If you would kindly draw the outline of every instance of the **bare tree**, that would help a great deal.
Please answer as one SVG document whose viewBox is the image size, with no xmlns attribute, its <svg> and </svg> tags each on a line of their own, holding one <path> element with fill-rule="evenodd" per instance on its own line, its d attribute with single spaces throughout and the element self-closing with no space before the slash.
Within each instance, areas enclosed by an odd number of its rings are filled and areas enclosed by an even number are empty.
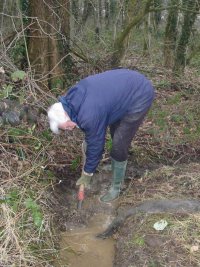
<svg viewBox="0 0 200 267">
<path fill-rule="evenodd" d="M 79 12 L 80 14 L 79 9 L 79 1 L 77 0 L 71 0 L 71 6 L 72 14 L 77 22 L 79 19 L 79 14 L 80 16 Z"/>
<path fill-rule="evenodd" d="M 80 17 L 80 11 L 79 0 L 71 0 L 71 11 L 72 15 L 71 17 L 73 22 L 71 26 L 72 29 L 70 30 L 73 30 L 73 33 L 76 34 L 78 27 L 79 29 Z"/>
<path fill-rule="evenodd" d="M 110 12 L 111 14 L 111 5 L 110 0 L 105 0 L 105 24 L 106 28 L 109 28 L 111 16 Z"/>
<path fill-rule="evenodd" d="M 168 4 L 168 14 L 166 26 L 165 30 L 164 45 L 164 63 L 165 67 L 169 68 L 173 68 L 172 67 L 174 63 L 174 58 L 176 46 L 177 34 L 177 26 L 179 9 L 178 8 L 179 0 L 170 0 Z"/>
<path fill-rule="evenodd" d="M 186 63 L 186 54 L 187 46 L 188 46 L 193 26 L 200 8 L 200 0 L 184 0 L 183 2 L 184 14 L 184 18 L 180 37 L 178 41 L 177 48 L 176 47 L 175 61 L 173 69 L 174 74 L 178 75 L 183 74 Z"/>
<path fill-rule="evenodd" d="M 91 0 L 84 0 L 83 7 L 83 11 L 82 16 L 80 22 L 80 28 L 83 28 L 85 26 L 86 22 L 89 17 L 93 13 L 94 7 L 93 9 L 93 4 Z"/>
<path fill-rule="evenodd" d="M 162 13 L 161 9 L 163 2 L 163 0 L 154 0 L 154 4 L 155 10 L 153 14 L 153 24 L 156 31 L 161 21 L 161 13 Z"/>
<path fill-rule="evenodd" d="M 149 11 L 153 0 L 147 0 L 140 3 L 141 5 L 139 10 L 136 15 L 134 12 L 135 11 L 134 6 L 135 8 L 138 4 L 138 2 L 137 0 L 133 0 L 135 1 L 132 1 L 131 5 L 133 8 L 133 15 L 134 16 L 130 17 L 130 21 L 129 23 L 125 25 L 125 27 L 123 31 L 119 33 L 114 43 L 114 51 L 112 55 L 111 62 L 111 66 L 113 67 L 117 67 L 119 64 L 122 57 L 124 53 L 124 47 L 125 41 L 128 36 L 128 35 L 133 28 L 135 26 L 142 21 L 144 17 Z"/>
</svg>

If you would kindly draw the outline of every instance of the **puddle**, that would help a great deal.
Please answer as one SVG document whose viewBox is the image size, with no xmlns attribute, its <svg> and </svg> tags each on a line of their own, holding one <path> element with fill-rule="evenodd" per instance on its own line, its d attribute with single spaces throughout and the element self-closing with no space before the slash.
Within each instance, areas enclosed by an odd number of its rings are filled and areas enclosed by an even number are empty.
<svg viewBox="0 0 200 267">
<path fill-rule="evenodd" d="M 79 229 L 73 229 L 70 231 L 63 233 L 61 238 L 60 247 L 61 247 L 59 259 L 55 267 L 86 267 L 90 266 L 93 267 L 97 266 L 106 267 L 113 267 L 114 249 L 114 240 L 110 239 L 102 240 L 95 237 L 97 233 L 99 233 L 106 229 L 112 220 L 112 217 L 109 215 L 103 213 L 94 215 L 91 219 L 87 227 Z"/>
</svg>

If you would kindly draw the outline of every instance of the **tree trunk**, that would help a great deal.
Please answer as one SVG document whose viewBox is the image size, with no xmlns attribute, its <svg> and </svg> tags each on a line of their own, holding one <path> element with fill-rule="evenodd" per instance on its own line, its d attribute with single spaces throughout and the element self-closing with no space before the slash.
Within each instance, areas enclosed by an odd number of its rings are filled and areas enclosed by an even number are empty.
<svg viewBox="0 0 200 267">
<path fill-rule="evenodd" d="M 29 39 L 28 43 L 29 43 L 28 47 L 29 57 L 32 67 L 35 73 L 36 78 L 39 78 L 39 75 L 43 75 L 41 76 L 47 75 L 50 69 L 49 66 L 49 40 L 50 36 L 48 36 L 49 32 L 49 26 L 46 22 L 47 18 L 47 8 L 43 1 L 37 0 L 33 1 L 30 1 L 30 16 L 36 18 L 32 20 L 35 22 L 30 26 L 29 31 Z"/>
<path fill-rule="evenodd" d="M 176 46 L 177 32 L 178 11 L 178 6 L 177 8 L 173 8 L 169 9 L 168 13 L 167 22 L 165 30 L 164 47 L 164 64 L 166 68 L 172 68 L 174 63 L 174 55 Z M 174 6 L 179 3 L 179 0 L 171 0 L 168 5 L 169 6 Z"/>
<path fill-rule="evenodd" d="M 100 7 L 99 1 L 100 0 L 96 1 L 95 0 L 94 7 L 94 17 L 95 33 L 95 39 L 96 43 L 99 43 L 100 39 L 100 15 L 99 17 L 100 13 L 99 11 L 101 6 Z"/>
<path fill-rule="evenodd" d="M 184 13 L 184 19 L 181 34 L 178 43 L 176 51 L 175 59 L 175 63 L 173 69 L 173 73 L 176 75 L 180 76 L 184 71 L 184 70 L 186 63 L 186 51 L 189 41 L 192 30 L 192 28 L 196 19 L 198 11 L 199 11 L 200 4 L 200 0 L 198 0 L 198 2 L 194 0 L 188 0 L 184 3 L 186 3 L 186 9 Z"/>
<path fill-rule="evenodd" d="M 29 39 L 28 52 L 29 50 L 29 57 L 31 64 L 33 70 L 34 70 L 36 77 L 43 79 L 45 85 L 51 88 L 64 85 L 63 84 L 66 74 L 63 67 L 67 64 L 66 58 L 69 52 L 69 7 L 69 1 L 59 0 L 54 7 L 54 0 L 39 1 L 41 0 L 31 0 L 30 3 L 30 14 L 34 23 L 30 26 Z"/>
<path fill-rule="evenodd" d="M 150 55 L 150 51 L 151 39 L 151 29 L 150 31 L 151 23 L 151 15 L 149 12 L 148 17 L 146 16 L 144 20 L 144 25 L 143 34 L 144 32 L 143 36 L 144 40 L 143 47 L 143 56 L 147 56 Z"/>
<path fill-rule="evenodd" d="M 80 28 L 83 28 L 84 27 L 89 16 L 92 14 L 93 10 L 93 2 L 92 4 L 91 0 L 84 0 L 83 12 L 80 25 Z M 80 32 L 80 29 L 79 30 Z"/>
<path fill-rule="evenodd" d="M 79 1 L 77 0 L 71 0 L 71 5 L 72 19 L 73 17 L 72 23 L 73 21 L 72 26 L 71 24 L 73 34 L 76 35 L 77 29 L 79 28 L 78 24 L 79 26 L 80 20 L 79 4 Z"/>
<path fill-rule="evenodd" d="M 112 23 L 116 20 L 117 6 L 117 1 L 113 0 L 110 0 L 109 13 L 110 19 Z"/>
<path fill-rule="evenodd" d="M 77 0 L 71 0 L 71 4 L 72 14 L 73 15 L 75 20 L 78 22 L 79 18 L 79 1 Z"/>
<path fill-rule="evenodd" d="M 133 15 L 133 16 L 134 17 L 130 18 L 130 22 L 126 25 L 125 26 L 124 30 L 120 33 L 119 34 L 114 43 L 114 51 L 112 55 L 111 62 L 111 67 L 118 67 L 121 59 L 123 57 L 124 51 L 125 50 L 124 47 L 125 41 L 133 27 L 140 23 L 144 17 L 149 11 L 149 9 L 153 0 L 146 0 L 145 2 L 141 3 L 142 5 L 141 9 L 138 11 L 137 15 Z M 133 4 L 138 5 L 137 0 L 132 0 L 134 1 Z"/>
<path fill-rule="evenodd" d="M 109 0 L 105 0 L 105 26 L 108 30 L 110 23 L 110 1 Z"/>
<path fill-rule="evenodd" d="M 57 0 L 57 4 L 59 1 L 60 7 L 58 10 L 58 14 L 60 18 L 60 33 L 59 35 L 60 37 L 58 41 L 58 47 L 60 55 L 60 60 L 62 60 L 60 65 L 62 68 L 62 72 L 64 76 L 62 79 L 64 82 L 64 86 L 65 88 L 65 83 L 68 77 L 69 79 L 72 65 L 72 59 L 69 53 L 70 51 L 70 12 L 69 14 L 70 6 L 70 1 L 62 0 Z"/>
<path fill-rule="evenodd" d="M 161 12 L 162 11 L 158 10 L 153 13 L 153 16 L 154 28 L 156 32 L 157 30 L 161 20 Z M 154 0 L 154 4 L 155 10 L 157 7 L 157 9 L 161 8 L 163 1 L 164 0 Z"/>
<path fill-rule="evenodd" d="M 14 31 L 20 26 L 20 22 L 18 18 L 17 17 L 19 16 L 18 11 L 17 5 L 17 1 L 10 0 L 4 1 L 1 0 L 0 3 L 0 33 L 1 31 L 0 37 L 3 39 Z"/>
<path fill-rule="evenodd" d="M 103 10 L 102 0 L 98 0 L 98 8 L 99 22 L 101 28 L 102 28 L 103 14 L 102 12 Z"/>
</svg>

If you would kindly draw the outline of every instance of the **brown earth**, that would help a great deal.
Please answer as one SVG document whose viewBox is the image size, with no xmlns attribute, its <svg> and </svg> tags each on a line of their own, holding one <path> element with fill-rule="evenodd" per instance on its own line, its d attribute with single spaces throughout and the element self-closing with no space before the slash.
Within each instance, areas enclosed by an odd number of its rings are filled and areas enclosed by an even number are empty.
<svg viewBox="0 0 200 267">
<path fill-rule="evenodd" d="M 56 170 L 58 176 L 62 181 L 54 187 L 53 198 L 57 202 L 54 208 L 56 207 L 57 218 L 61 231 L 66 231 L 73 227 L 86 227 L 91 217 L 101 212 L 115 215 L 122 210 L 133 206 L 148 199 L 173 199 L 177 198 L 184 199 L 199 199 L 200 195 L 199 187 L 200 173 L 200 163 L 181 164 L 174 166 L 169 166 L 162 164 L 148 163 L 142 167 L 138 165 L 133 157 L 132 153 L 129 154 L 129 162 L 127 170 L 125 184 L 119 199 L 114 204 L 114 208 L 99 202 L 98 198 L 109 186 L 111 179 L 111 174 L 99 171 L 95 175 L 91 189 L 85 193 L 87 200 L 81 211 L 77 211 L 77 198 L 76 200 L 77 189 L 75 186 L 75 182 L 80 173 L 80 168 L 75 171 L 64 169 Z M 119 230 L 112 237 L 116 241 L 114 261 L 113 266 L 118 267 L 167 266 L 171 267 L 180 266 L 200 266 L 198 251 L 199 247 L 199 230 L 200 216 L 188 214 L 158 214 L 154 215 L 139 215 L 129 218 Z M 153 224 L 162 219 L 167 220 L 168 226 L 162 231 L 157 231 L 153 228 Z"/>
</svg>

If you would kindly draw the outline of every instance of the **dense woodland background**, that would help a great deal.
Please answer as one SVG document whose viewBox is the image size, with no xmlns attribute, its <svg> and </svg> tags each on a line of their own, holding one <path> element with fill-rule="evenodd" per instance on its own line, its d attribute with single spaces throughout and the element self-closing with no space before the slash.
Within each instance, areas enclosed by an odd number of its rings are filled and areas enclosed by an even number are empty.
<svg viewBox="0 0 200 267">
<path fill-rule="evenodd" d="M 147 159 L 152 163 L 159 162 L 171 164 L 198 160 L 200 150 L 199 145 L 200 128 L 199 124 L 200 52 L 200 0 L 10 0 L 0 0 L 0 7 L 0 160 L 0 185 L 0 217 L 0 266 L 48 266 L 57 253 L 55 233 L 55 229 L 52 223 L 54 215 L 52 197 L 46 193 L 47 188 L 57 182 L 54 167 L 68 165 L 73 173 L 78 175 L 80 171 L 80 147 L 82 136 L 73 143 L 73 136 L 68 136 L 70 144 L 67 151 L 63 144 L 62 136 L 57 139 L 50 133 L 46 116 L 47 108 L 74 83 L 87 75 L 118 67 L 125 67 L 141 71 L 151 79 L 156 89 L 157 101 L 149 115 L 149 121 L 136 142 L 136 163 L 141 164 Z M 105 146 L 108 150 L 110 139 Z"/>
<path fill-rule="evenodd" d="M 54 1 L 13 1 L 1 1 L 1 58 L 2 66 L 8 71 L 13 71 L 17 68 L 28 72 L 30 77 L 42 83 L 51 89 L 61 86 L 71 78 L 72 74 L 76 74 L 77 64 L 81 61 L 87 63 L 97 71 L 123 66 L 123 60 L 133 59 L 137 56 L 138 60 L 145 56 L 153 63 L 171 70 L 174 75 L 182 75 L 186 66 L 198 66 L 198 57 L 200 52 L 199 43 L 199 26 L 200 22 L 199 9 L 200 1 L 173 1 L 151 0 L 145 1 L 129 0 L 108 0 L 62 1 L 58 0 Z M 130 67 L 134 68 L 134 64 L 130 63 Z"/>
</svg>

